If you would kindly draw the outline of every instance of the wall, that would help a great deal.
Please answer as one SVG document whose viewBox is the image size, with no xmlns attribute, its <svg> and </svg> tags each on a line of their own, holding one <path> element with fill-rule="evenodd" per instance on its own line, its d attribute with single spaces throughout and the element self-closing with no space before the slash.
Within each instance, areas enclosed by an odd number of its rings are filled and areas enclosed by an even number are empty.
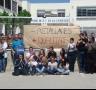
<svg viewBox="0 0 96 90">
<path fill-rule="evenodd" d="M 77 7 L 82 7 L 86 6 L 84 7 L 89 6 L 90 7 L 95 6 L 96 8 L 96 0 L 71 0 L 71 8 L 70 12 L 71 10 L 70 15 L 71 21 L 78 25 L 80 25 L 82 28 L 82 26 L 86 27 L 90 26 L 88 27 L 94 26 L 92 27 L 96 27 L 96 20 L 95 21 L 93 17 L 93 19 L 87 20 L 89 19 L 85 20 L 80 21 L 82 20 L 77 20 Z M 96 19 L 96 17 L 95 18 Z"/>
<path fill-rule="evenodd" d="M 46 9 L 44 10 L 49 10 L 54 9 L 52 10 L 59 9 L 66 9 L 66 16 L 69 16 L 70 4 L 66 3 L 67 4 L 63 3 L 41 3 L 39 4 L 31 4 L 31 9 L 30 14 L 31 12 L 32 17 L 37 17 L 37 10 Z"/>
</svg>

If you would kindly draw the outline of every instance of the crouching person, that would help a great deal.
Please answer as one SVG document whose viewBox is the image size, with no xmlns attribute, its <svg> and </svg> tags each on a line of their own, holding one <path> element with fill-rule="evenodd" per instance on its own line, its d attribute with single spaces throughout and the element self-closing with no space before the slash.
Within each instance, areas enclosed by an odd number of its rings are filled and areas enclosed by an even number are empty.
<svg viewBox="0 0 96 90">
<path fill-rule="evenodd" d="M 51 60 L 48 64 L 48 69 L 47 70 L 48 74 L 52 74 L 53 75 L 57 73 L 57 70 L 58 64 L 55 57 L 51 57 Z"/>
<path fill-rule="evenodd" d="M 15 76 L 23 75 L 27 75 L 27 66 L 26 62 L 23 57 L 23 55 L 19 55 L 19 59 L 17 60 L 16 60 L 14 68 L 14 72 L 12 74 Z"/>
<path fill-rule="evenodd" d="M 31 75 L 35 75 L 36 73 L 36 68 L 38 63 L 37 62 L 38 59 L 37 56 L 33 56 L 29 59 L 28 66 L 29 70 L 28 74 Z"/>
</svg>

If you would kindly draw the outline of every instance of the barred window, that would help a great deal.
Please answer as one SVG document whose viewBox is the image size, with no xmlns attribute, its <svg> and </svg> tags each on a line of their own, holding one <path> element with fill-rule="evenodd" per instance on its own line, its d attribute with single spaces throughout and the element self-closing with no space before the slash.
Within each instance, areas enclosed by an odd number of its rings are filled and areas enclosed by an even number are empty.
<svg viewBox="0 0 96 90">
<path fill-rule="evenodd" d="M 12 10 L 13 12 L 17 12 L 17 2 L 13 1 L 12 2 Z"/>
<path fill-rule="evenodd" d="M 80 7 L 78 8 L 77 9 L 77 16 L 82 17 L 86 16 L 93 17 L 91 16 L 96 16 L 96 7 Z"/>
<path fill-rule="evenodd" d="M 0 0 L 0 5 L 3 6 L 4 6 L 4 0 Z"/>
<path fill-rule="evenodd" d="M 6 8 L 11 10 L 11 0 L 5 0 L 5 6 Z"/>
</svg>

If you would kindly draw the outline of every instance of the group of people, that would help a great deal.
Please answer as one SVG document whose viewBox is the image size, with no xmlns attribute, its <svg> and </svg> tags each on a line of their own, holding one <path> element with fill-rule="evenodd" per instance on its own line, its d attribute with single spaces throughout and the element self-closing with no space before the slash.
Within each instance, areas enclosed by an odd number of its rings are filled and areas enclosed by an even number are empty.
<svg viewBox="0 0 96 90">
<path fill-rule="evenodd" d="M 55 52 L 53 47 L 50 47 L 47 57 L 44 49 L 41 49 L 38 55 L 36 55 L 36 52 L 32 49 L 34 48 L 30 47 L 28 53 L 26 53 L 26 56 L 24 60 L 23 55 L 19 55 L 19 57 L 16 61 L 14 70 L 13 75 L 30 75 L 41 74 L 39 75 L 44 74 L 48 74 L 57 75 L 55 74 L 69 75 L 70 71 L 69 68 L 69 64 L 67 62 L 67 58 L 65 56 L 65 50 L 63 49 L 61 50 L 60 55 L 61 56 L 58 60 L 57 57 L 57 56 L 56 52 Z"/>
<path fill-rule="evenodd" d="M 77 61 L 80 73 L 96 73 L 96 41 L 94 33 L 92 33 L 90 37 L 88 36 L 86 32 L 80 34 L 80 38 L 76 43 L 74 39 L 75 38 L 70 38 L 70 41 L 67 47 L 68 48 L 62 48 L 59 55 L 55 52 L 54 47 L 50 47 L 47 51 L 47 52 L 43 49 L 40 50 L 38 54 L 31 46 L 29 49 L 27 53 L 25 53 L 24 43 L 22 34 L 17 35 L 16 34 L 12 40 L 11 39 L 10 35 L 9 37 L 9 41 L 13 41 L 11 43 L 11 48 L 10 45 L 6 43 L 5 39 L 2 39 L 0 43 L 0 72 L 2 71 L 6 71 L 7 61 L 7 55 L 6 51 L 7 47 L 10 47 L 12 50 L 12 57 L 14 68 L 14 70 L 12 74 L 16 76 L 21 75 L 29 75 L 42 74 L 63 75 L 68 75 L 71 73 L 69 72 L 74 72 L 74 69 L 76 61 Z"/>
<path fill-rule="evenodd" d="M 80 38 L 77 42 L 77 43 L 74 42 L 74 38 L 72 38 L 70 39 L 70 43 L 68 45 L 67 51 L 69 63 L 69 68 L 73 73 L 74 71 L 74 66 L 77 59 L 79 70 L 80 73 L 96 73 L 96 39 L 94 34 L 93 32 L 89 38 L 86 32 L 83 33 L 80 34 Z"/>
</svg>

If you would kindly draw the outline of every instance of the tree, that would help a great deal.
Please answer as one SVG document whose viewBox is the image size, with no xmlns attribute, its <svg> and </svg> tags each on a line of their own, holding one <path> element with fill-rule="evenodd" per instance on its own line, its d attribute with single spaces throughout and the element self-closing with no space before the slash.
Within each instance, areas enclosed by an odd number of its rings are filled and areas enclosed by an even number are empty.
<svg viewBox="0 0 96 90">
<path fill-rule="evenodd" d="M 7 22 L 8 24 L 9 19 L 8 18 L 4 18 L 3 17 L 2 22 L 6 24 Z M 2 16 L 9 16 L 9 14 L 5 11 L 3 11 Z"/>
<path fill-rule="evenodd" d="M 18 13 L 20 14 L 16 15 L 19 17 L 29 17 L 31 18 L 20 18 L 13 20 L 16 22 L 14 23 L 18 23 L 14 25 L 16 25 L 20 27 L 21 29 L 22 34 L 23 32 L 23 25 L 30 24 L 32 18 L 31 17 L 31 16 L 30 12 L 29 12 L 25 10 L 22 11 Z"/>
<path fill-rule="evenodd" d="M 6 33 L 10 30 L 10 26 L 11 22 L 10 24 L 11 20 L 12 19 L 6 18 L 0 18 L 0 22 L 5 26 L 5 31 Z M 9 16 L 9 14 L 5 11 L 4 10 L 2 14 L 0 11 L 0 16 Z"/>
<path fill-rule="evenodd" d="M 18 15 L 20 17 L 30 17 L 30 18 L 25 18 L 19 19 L 19 22 L 25 24 L 29 24 L 31 21 L 31 15 L 30 12 L 29 12 L 25 10 L 21 11 Z"/>
</svg>

